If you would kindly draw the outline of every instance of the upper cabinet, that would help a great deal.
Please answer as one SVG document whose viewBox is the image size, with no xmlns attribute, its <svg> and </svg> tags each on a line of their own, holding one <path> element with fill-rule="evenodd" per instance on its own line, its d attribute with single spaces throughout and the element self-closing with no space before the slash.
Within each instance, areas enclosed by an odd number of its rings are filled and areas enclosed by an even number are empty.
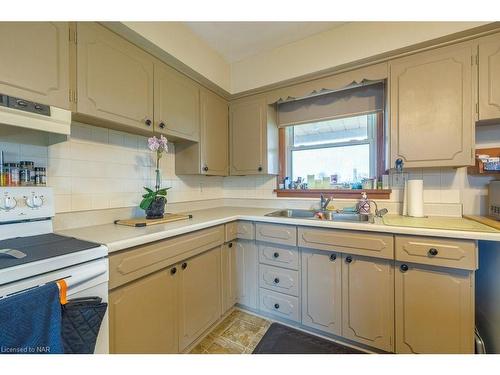
<svg viewBox="0 0 500 375">
<path fill-rule="evenodd" d="M 479 39 L 479 114 L 479 120 L 500 119 L 500 34 L 495 34 L 490 36 Z"/>
<path fill-rule="evenodd" d="M 391 167 L 398 158 L 403 159 L 405 167 L 431 167 L 462 166 L 474 164 L 474 138 L 475 104 L 474 45 L 472 41 L 424 52 L 391 61 L 390 66 L 390 106 L 391 134 Z"/>
<path fill-rule="evenodd" d="M 154 92 L 153 67 L 153 59 L 150 55 L 107 29 L 95 23 L 78 23 L 77 62 L 77 113 L 109 121 L 133 130 L 139 130 L 143 132 L 152 132 L 153 126 L 153 96 Z"/>
<path fill-rule="evenodd" d="M 194 141 L 199 141 L 200 135 L 200 88 L 198 84 L 165 64 L 159 62 L 154 65 L 155 74 L 154 91 L 154 108 L 155 130 L 168 136 Z"/>
<path fill-rule="evenodd" d="M 267 99 L 263 96 L 253 96 L 232 102 L 230 108 L 230 175 L 239 175 L 278 174 L 278 130 L 276 124 L 276 111 L 274 107 L 267 104 Z"/>
<path fill-rule="evenodd" d="M 199 142 L 183 142 L 176 144 L 175 148 L 176 154 L 175 164 L 176 174 L 180 175 L 185 174 L 200 174 L 222 176 L 227 176 L 228 172 L 228 102 L 210 91 L 205 89 L 201 89 L 200 94 L 200 138 Z"/>
<path fill-rule="evenodd" d="M 1 52 L 0 65 L 0 93 L 48 105 L 69 109 L 69 28 L 68 23 L 60 22 L 1 22 L 0 26 L 0 48 Z"/>
</svg>

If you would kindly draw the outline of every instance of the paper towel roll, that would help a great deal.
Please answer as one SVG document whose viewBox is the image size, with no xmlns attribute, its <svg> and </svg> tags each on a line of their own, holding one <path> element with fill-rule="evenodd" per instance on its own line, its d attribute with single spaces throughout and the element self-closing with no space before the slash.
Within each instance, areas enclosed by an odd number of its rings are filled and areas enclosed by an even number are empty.
<svg viewBox="0 0 500 375">
<path fill-rule="evenodd" d="M 408 197 L 407 195 L 408 203 L 408 215 L 414 217 L 424 217 L 423 208 L 423 180 L 408 180 Z"/>
</svg>

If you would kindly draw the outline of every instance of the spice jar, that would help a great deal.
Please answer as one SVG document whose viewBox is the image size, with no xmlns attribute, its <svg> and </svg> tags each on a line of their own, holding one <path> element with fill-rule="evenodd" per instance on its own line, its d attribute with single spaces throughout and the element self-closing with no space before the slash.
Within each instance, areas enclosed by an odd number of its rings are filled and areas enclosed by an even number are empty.
<svg viewBox="0 0 500 375">
<path fill-rule="evenodd" d="M 10 186 L 19 186 L 20 181 L 19 178 L 19 165 L 16 163 L 10 163 Z"/>
<path fill-rule="evenodd" d="M 21 161 L 20 164 L 19 175 L 20 185 L 23 186 L 28 186 L 32 184 L 32 175 L 33 177 L 33 183 L 34 181 L 34 173 L 33 169 L 34 165 L 34 162 L 30 161 Z"/>
<path fill-rule="evenodd" d="M 44 167 L 37 167 L 33 170 L 35 170 L 35 185 L 46 185 L 46 168 Z"/>
<path fill-rule="evenodd" d="M 1 172 L 0 178 L 1 182 L 0 185 L 3 186 L 9 186 L 11 185 L 10 176 L 10 163 L 4 163 Z"/>
</svg>

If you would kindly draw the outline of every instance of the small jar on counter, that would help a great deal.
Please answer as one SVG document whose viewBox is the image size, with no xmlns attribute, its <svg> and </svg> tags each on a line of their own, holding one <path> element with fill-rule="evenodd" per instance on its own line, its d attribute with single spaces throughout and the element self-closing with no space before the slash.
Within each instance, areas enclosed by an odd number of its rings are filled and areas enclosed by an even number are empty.
<svg viewBox="0 0 500 375">
<path fill-rule="evenodd" d="M 30 161 L 21 161 L 19 165 L 19 177 L 20 185 L 23 186 L 31 186 L 34 181 L 34 172 L 33 170 L 34 166 L 34 162 Z"/>
<path fill-rule="evenodd" d="M 5 186 L 18 186 L 19 184 L 19 168 L 17 163 L 5 163 L 4 166 L 4 174 L 5 174 L 4 178 Z"/>
<path fill-rule="evenodd" d="M 44 167 L 36 167 L 34 168 L 35 174 L 35 185 L 43 186 L 46 185 L 46 168 Z"/>
</svg>

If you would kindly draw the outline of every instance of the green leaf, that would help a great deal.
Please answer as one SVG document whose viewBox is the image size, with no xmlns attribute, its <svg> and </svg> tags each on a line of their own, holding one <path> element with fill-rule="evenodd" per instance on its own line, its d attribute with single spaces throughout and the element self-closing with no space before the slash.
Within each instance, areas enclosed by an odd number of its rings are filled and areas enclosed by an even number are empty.
<svg viewBox="0 0 500 375">
<path fill-rule="evenodd" d="M 157 191 L 157 195 L 161 195 L 163 196 L 167 195 L 167 190 L 171 188 L 169 187 L 167 188 L 163 188 Z"/>
<path fill-rule="evenodd" d="M 147 187 L 144 187 L 145 190 L 149 193 L 153 193 L 153 190 Z"/>
<path fill-rule="evenodd" d="M 153 202 L 154 198 L 155 197 L 150 197 L 143 199 L 140 204 L 140 208 L 144 210 L 148 209 L 152 202 Z"/>
</svg>

